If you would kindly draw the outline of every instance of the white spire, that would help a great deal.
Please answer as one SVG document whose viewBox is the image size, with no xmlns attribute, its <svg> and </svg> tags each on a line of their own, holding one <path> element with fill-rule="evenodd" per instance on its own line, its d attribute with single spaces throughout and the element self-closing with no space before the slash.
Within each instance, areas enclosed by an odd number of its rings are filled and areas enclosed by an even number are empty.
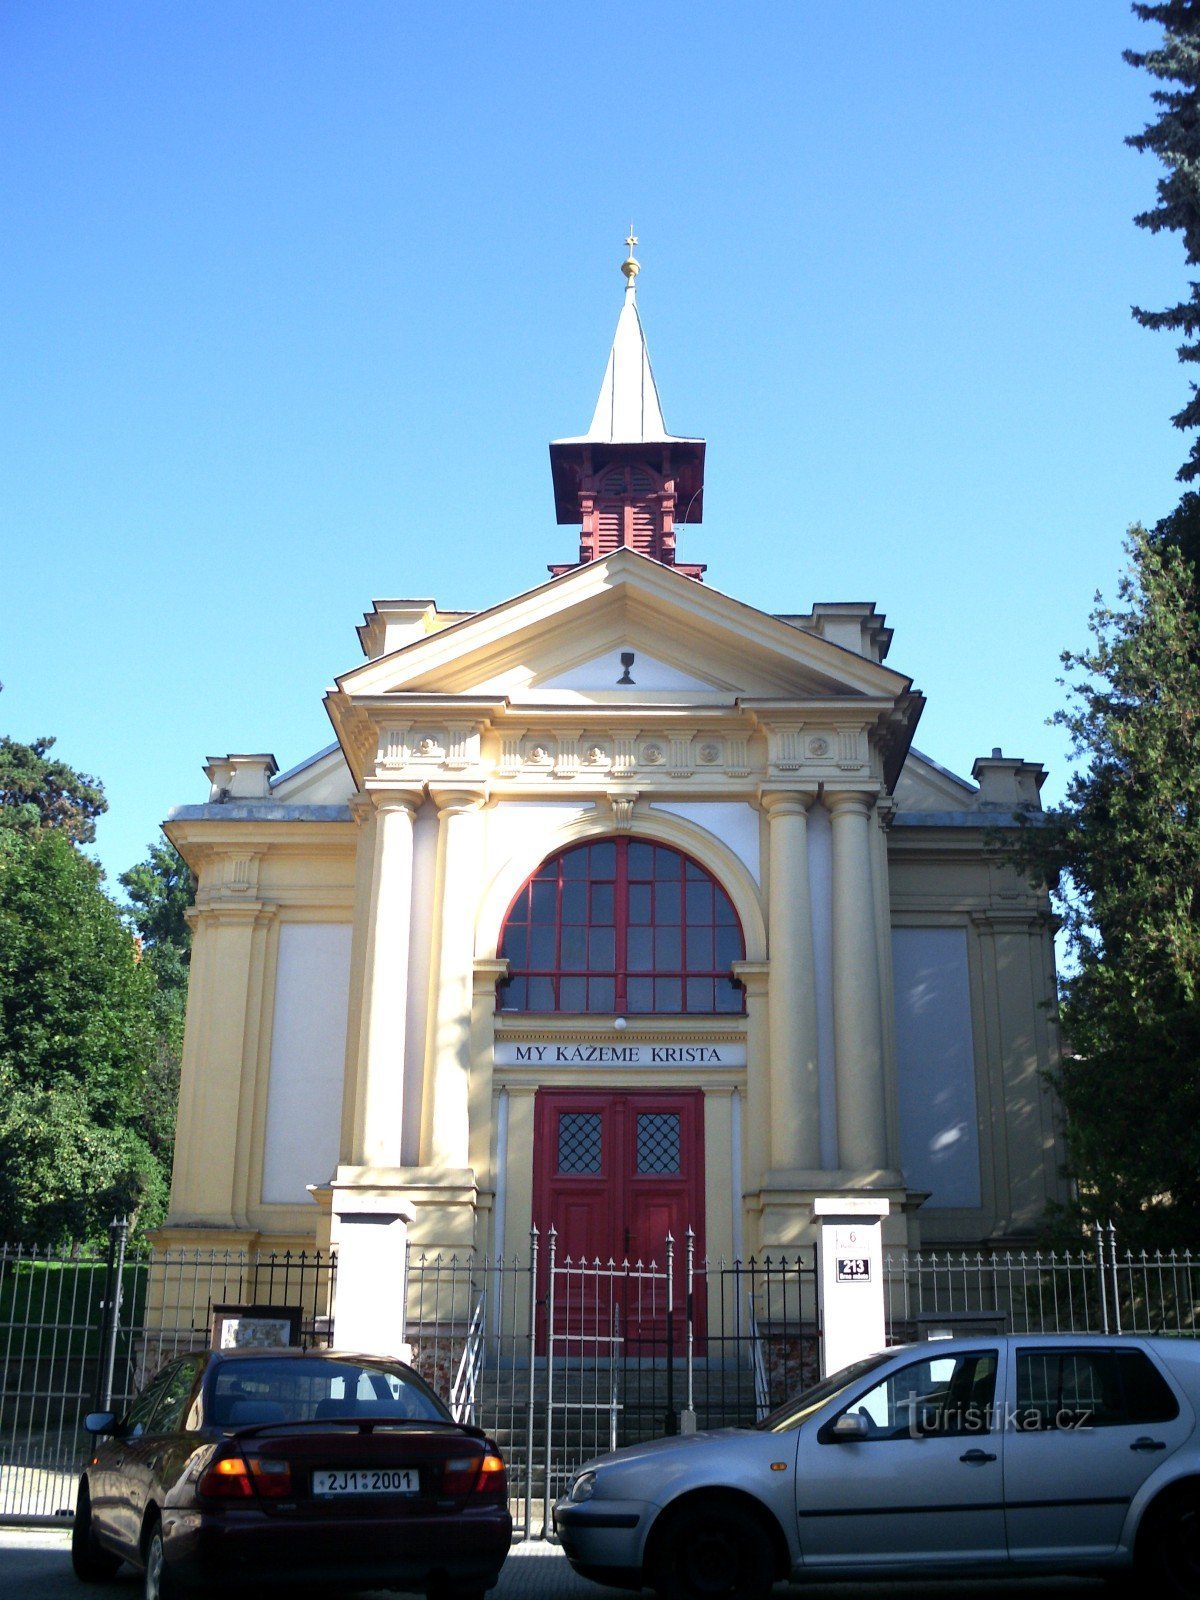
<svg viewBox="0 0 1200 1600">
<path fill-rule="evenodd" d="M 626 242 L 630 252 L 621 269 L 627 280 L 624 300 L 596 407 L 586 438 L 592 442 L 627 443 L 665 440 L 673 437 L 667 434 L 636 302 L 635 282 L 640 266 L 632 252 L 637 240 L 632 228 Z"/>
</svg>

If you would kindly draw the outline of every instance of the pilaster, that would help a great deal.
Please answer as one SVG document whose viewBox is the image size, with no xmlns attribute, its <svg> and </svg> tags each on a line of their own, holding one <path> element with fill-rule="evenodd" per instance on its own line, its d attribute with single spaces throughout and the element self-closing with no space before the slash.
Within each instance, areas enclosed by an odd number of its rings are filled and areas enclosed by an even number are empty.
<svg viewBox="0 0 1200 1600">
<path fill-rule="evenodd" d="M 832 821 L 833 887 L 834 1025 L 837 1095 L 839 1162 L 842 1168 L 857 1172 L 881 1171 L 887 1167 L 886 1104 L 883 1064 L 879 960 L 872 863 L 873 792 L 855 790 L 824 795 Z"/>
<path fill-rule="evenodd" d="M 816 791 L 762 791 L 759 800 L 769 819 L 769 888 L 770 1162 L 773 1167 L 818 1167 L 820 1163 L 820 1103 L 813 931 L 808 862 L 807 815 Z"/>
</svg>

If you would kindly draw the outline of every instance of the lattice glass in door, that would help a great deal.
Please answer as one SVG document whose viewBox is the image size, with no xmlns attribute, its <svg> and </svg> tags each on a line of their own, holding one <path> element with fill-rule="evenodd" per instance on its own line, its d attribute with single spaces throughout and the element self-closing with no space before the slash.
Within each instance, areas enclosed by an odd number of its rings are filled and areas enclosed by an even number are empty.
<svg viewBox="0 0 1200 1600">
<path fill-rule="evenodd" d="M 590 1112 L 560 1112 L 558 1120 L 558 1163 L 557 1170 L 559 1174 L 597 1174 L 601 1172 L 602 1150 L 601 1113 Z"/>
<path fill-rule="evenodd" d="M 680 1171 L 680 1119 L 677 1113 L 654 1112 L 637 1114 L 637 1171 L 639 1175 L 678 1175 Z"/>
</svg>

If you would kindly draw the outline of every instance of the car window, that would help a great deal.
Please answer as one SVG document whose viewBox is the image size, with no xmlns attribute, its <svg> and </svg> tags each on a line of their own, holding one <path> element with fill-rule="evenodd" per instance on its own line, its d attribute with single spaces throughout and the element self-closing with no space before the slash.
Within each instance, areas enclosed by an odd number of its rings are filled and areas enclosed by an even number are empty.
<svg viewBox="0 0 1200 1600">
<path fill-rule="evenodd" d="M 755 1424 L 760 1431 L 783 1432 L 796 1428 L 811 1414 L 868 1373 L 892 1359 L 887 1351 L 863 1359 L 831 1374 L 816 1384 L 805 1389 Z"/>
<path fill-rule="evenodd" d="M 169 1370 L 160 1391 L 158 1399 L 145 1425 L 147 1432 L 160 1433 L 172 1433 L 180 1429 L 196 1379 L 199 1366 L 199 1357 L 191 1357 L 183 1360 Z"/>
<path fill-rule="evenodd" d="M 1018 1352 L 1015 1427 L 1026 1432 L 1054 1431 L 1166 1421 L 1179 1414 L 1173 1392 L 1147 1356 L 1139 1350 L 1065 1350 L 1027 1349 Z"/>
<path fill-rule="evenodd" d="M 927 1356 L 891 1373 L 846 1408 L 849 1414 L 863 1417 L 867 1424 L 866 1439 L 883 1441 L 943 1434 L 957 1436 L 989 1431 L 994 1422 L 993 1403 L 998 1362 L 995 1350 Z"/>
<path fill-rule="evenodd" d="M 446 1407 L 416 1373 L 395 1363 L 331 1359 L 315 1354 L 304 1358 L 275 1358 L 268 1356 L 218 1363 L 209 1381 L 206 1411 L 208 1422 L 220 1426 L 236 1426 L 267 1422 L 326 1420 L 339 1417 L 370 1417 L 445 1421 L 452 1420 Z"/>
<path fill-rule="evenodd" d="M 149 1420 L 162 1398 L 165 1390 L 181 1362 L 173 1362 L 156 1374 L 139 1396 L 131 1403 L 122 1420 L 125 1432 L 132 1437 L 146 1431 Z"/>
</svg>

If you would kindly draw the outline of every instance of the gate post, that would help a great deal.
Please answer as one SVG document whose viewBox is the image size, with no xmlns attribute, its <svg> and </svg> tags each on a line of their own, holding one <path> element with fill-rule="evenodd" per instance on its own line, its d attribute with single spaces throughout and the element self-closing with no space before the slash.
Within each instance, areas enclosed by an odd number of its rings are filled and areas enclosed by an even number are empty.
<svg viewBox="0 0 1200 1600">
<path fill-rule="evenodd" d="M 821 1314 L 820 1331 L 821 1372 L 822 1376 L 886 1347 L 882 1269 L 881 1219 L 890 1213 L 890 1201 L 865 1194 L 814 1198 L 812 1209 L 818 1228 L 817 1256 Z"/>
<path fill-rule="evenodd" d="M 665 1241 L 666 1275 L 666 1408 L 664 1419 L 664 1432 L 667 1437 L 679 1433 L 679 1421 L 675 1410 L 674 1375 L 674 1238 L 668 1230 Z"/>
<path fill-rule="evenodd" d="M 535 1223 L 530 1232 L 530 1263 L 528 1329 L 528 1368 L 526 1423 L 526 1453 L 524 1533 L 526 1539 L 531 1538 L 532 1498 L 534 1447 L 536 1324 L 537 1308 L 537 1289 L 539 1232 Z"/>
<path fill-rule="evenodd" d="M 554 1327 L 556 1248 L 557 1230 L 552 1224 L 548 1236 L 548 1282 L 546 1328 L 546 1440 L 542 1538 L 548 1538 L 551 1521 L 552 1493 L 554 1356 Z"/>
<path fill-rule="evenodd" d="M 123 1272 L 128 1231 L 128 1219 L 114 1217 L 109 1224 L 109 1247 L 103 1308 L 104 1316 L 101 1341 L 101 1367 L 97 1392 L 98 1410 L 111 1411 L 115 1367 L 116 1351 L 120 1326 L 120 1314 L 123 1295 Z"/>
</svg>

